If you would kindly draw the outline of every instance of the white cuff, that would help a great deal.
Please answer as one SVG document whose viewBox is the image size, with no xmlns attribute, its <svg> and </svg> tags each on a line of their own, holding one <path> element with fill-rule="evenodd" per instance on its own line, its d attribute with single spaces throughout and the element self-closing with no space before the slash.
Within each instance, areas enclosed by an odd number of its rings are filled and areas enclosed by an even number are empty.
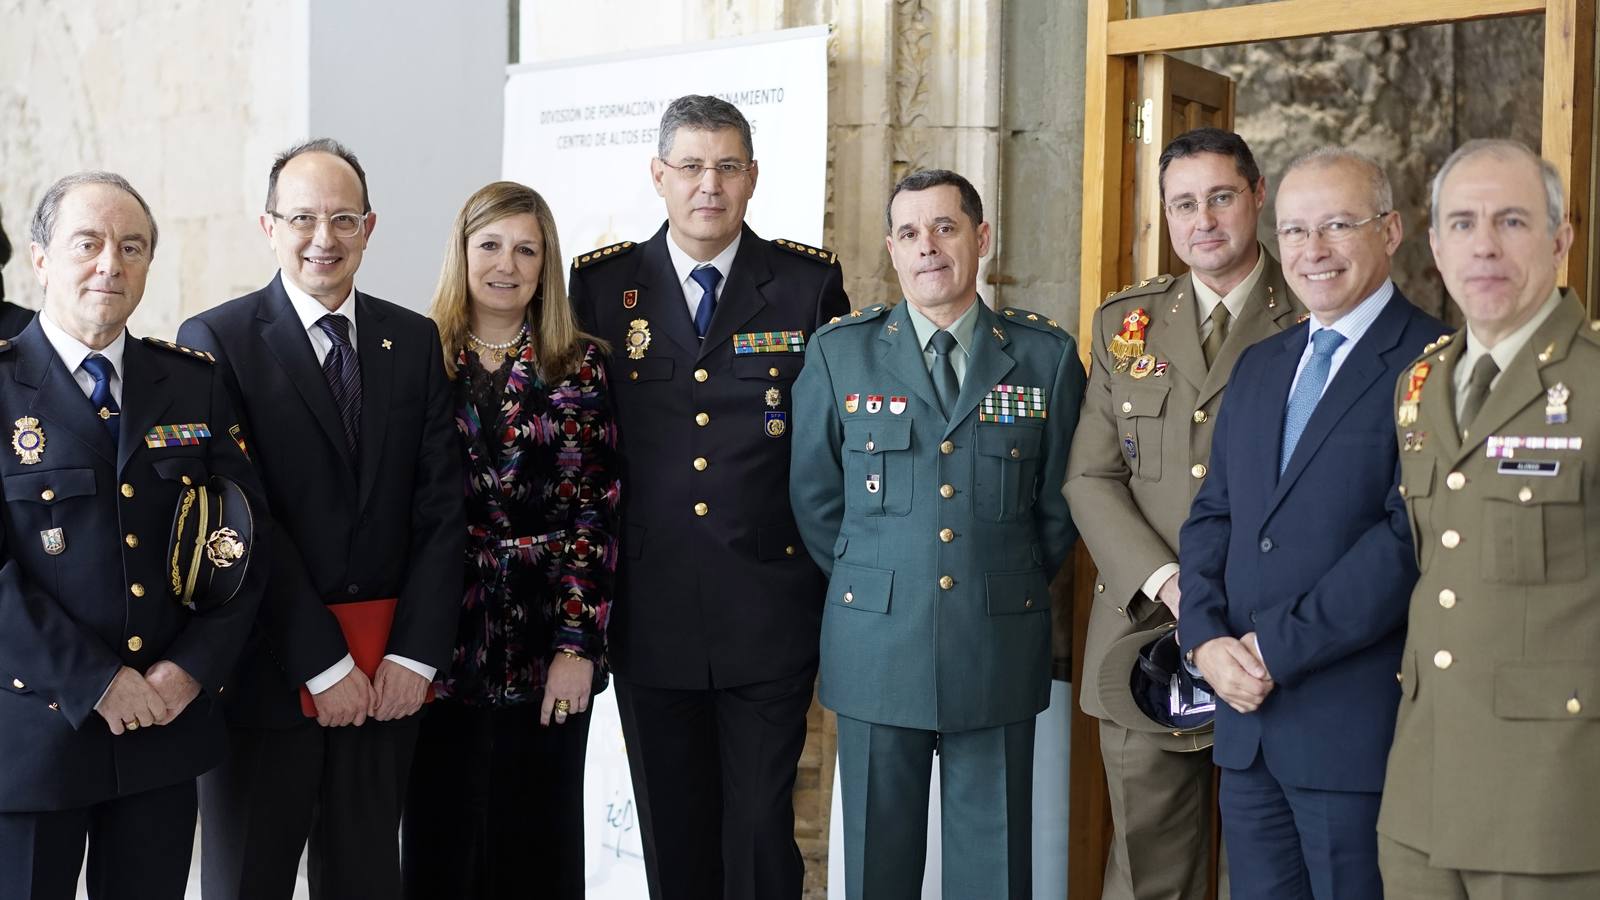
<svg viewBox="0 0 1600 900">
<path fill-rule="evenodd" d="M 419 675 L 431 684 L 437 672 L 436 668 L 396 654 L 386 654 L 384 659 L 395 663 Z"/>
<path fill-rule="evenodd" d="M 349 674 L 356 667 L 352 656 L 347 653 L 341 660 L 328 669 L 308 680 L 305 685 L 309 692 L 314 695 L 324 692 L 332 687 Z"/>
<path fill-rule="evenodd" d="M 1179 567 L 1177 563 L 1170 562 L 1161 566 L 1150 576 L 1144 582 L 1142 588 L 1143 593 L 1151 600 L 1159 602 L 1158 592 L 1168 579 L 1179 572 Z"/>
</svg>

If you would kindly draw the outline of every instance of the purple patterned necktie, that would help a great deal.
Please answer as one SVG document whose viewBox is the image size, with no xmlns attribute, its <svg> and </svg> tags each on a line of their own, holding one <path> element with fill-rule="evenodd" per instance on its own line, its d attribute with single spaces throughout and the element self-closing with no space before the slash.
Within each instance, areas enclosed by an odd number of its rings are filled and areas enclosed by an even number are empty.
<svg viewBox="0 0 1600 900">
<path fill-rule="evenodd" d="M 349 322 L 344 316 L 329 314 L 320 318 L 316 323 L 331 341 L 331 346 L 323 362 L 322 368 L 341 416 L 348 448 L 354 458 L 357 453 L 357 438 L 359 429 L 362 393 L 359 367 L 349 339 Z"/>
</svg>

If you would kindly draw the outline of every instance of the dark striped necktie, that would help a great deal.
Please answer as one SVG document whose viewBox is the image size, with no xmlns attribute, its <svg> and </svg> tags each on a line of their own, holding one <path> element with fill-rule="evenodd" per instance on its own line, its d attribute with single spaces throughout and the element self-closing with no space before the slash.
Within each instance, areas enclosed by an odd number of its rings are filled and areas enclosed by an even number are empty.
<svg viewBox="0 0 1600 900">
<path fill-rule="evenodd" d="M 341 315 L 327 314 L 320 318 L 316 323 L 331 341 L 331 346 L 323 362 L 323 370 L 341 417 L 348 448 L 354 458 L 357 451 L 362 395 L 359 366 L 349 338 L 349 321 Z"/>
</svg>

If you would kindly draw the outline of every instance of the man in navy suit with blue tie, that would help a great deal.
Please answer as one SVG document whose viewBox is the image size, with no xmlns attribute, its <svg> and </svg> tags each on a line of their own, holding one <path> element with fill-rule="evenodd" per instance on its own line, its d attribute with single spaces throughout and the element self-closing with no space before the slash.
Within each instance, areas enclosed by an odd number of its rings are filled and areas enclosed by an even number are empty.
<svg viewBox="0 0 1600 900">
<path fill-rule="evenodd" d="M 1217 422 L 1209 471 L 1180 535 L 1181 645 L 1219 696 L 1213 755 L 1222 772 L 1220 803 L 1234 899 L 1381 898 L 1375 826 L 1399 694 L 1396 684 L 1411 586 L 1417 577 L 1407 516 L 1397 491 L 1398 469 L 1391 405 L 1396 381 L 1424 347 L 1447 330 L 1442 323 L 1411 305 L 1389 279 L 1390 261 L 1403 236 L 1388 180 L 1377 163 L 1348 150 L 1325 149 L 1297 158 L 1282 179 L 1276 206 L 1279 248 L 1288 285 L 1311 312 L 1311 321 L 1255 344 L 1240 357 Z"/>
</svg>

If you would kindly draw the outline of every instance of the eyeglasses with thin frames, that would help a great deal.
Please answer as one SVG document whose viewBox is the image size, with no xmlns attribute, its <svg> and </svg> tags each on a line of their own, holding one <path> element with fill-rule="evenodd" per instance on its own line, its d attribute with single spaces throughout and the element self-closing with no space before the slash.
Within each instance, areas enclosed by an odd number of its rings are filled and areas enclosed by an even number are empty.
<svg viewBox="0 0 1600 900">
<path fill-rule="evenodd" d="M 674 171 L 683 179 L 690 182 L 699 181 L 707 171 L 714 171 L 720 178 L 729 179 L 747 176 L 754 167 L 754 162 L 745 163 L 725 162 L 710 166 L 698 163 L 674 164 L 658 157 L 659 161 L 668 168 Z"/>
<path fill-rule="evenodd" d="M 1165 204 L 1166 212 L 1175 219 L 1186 220 L 1194 217 L 1200 210 L 1200 201 L 1193 198 L 1190 198 Z M 1232 190 L 1222 190 L 1208 195 L 1204 200 L 1206 207 L 1215 214 L 1231 207 L 1242 191 Z"/>
<path fill-rule="evenodd" d="M 1357 221 L 1333 219 L 1311 228 L 1299 225 L 1289 225 L 1276 227 L 1275 232 L 1281 245 L 1294 247 L 1304 244 L 1313 231 L 1323 242 L 1336 243 L 1347 240 L 1354 236 L 1361 227 L 1370 223 L 1381 220 L 1393 211 L 1385 211 Z"/>
<path fill-rule="evenodd" d="M 330 230 L 335 236 L 343 238 L 353 237 L 360 233 L 364 224 L 365 215 L 353 213 L 338 213 L 326 216 L 322 216 L 305 213 L 283 214 L 269 209 L 268 214 L 274 218 L 282 221 L 293 231 L 302 236 L 312 236 L 320 223 L 327 222 Z"/>
</svg>

